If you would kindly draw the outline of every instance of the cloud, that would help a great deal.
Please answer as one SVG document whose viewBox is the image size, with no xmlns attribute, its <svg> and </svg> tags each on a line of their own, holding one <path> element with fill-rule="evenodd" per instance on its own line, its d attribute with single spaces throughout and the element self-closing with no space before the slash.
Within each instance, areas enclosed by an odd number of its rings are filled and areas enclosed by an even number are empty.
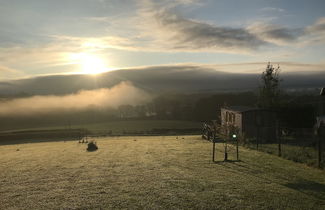
<svg viewBox="0 0 325 210">
<path fill-rule="evenodd" d="M 285 12 L 285 10 L 281 8 L 271 7 L 264 7 L 259 10 L 262 12 L 270 12 L 274 13 L 275 12 L 279 12 L 280 13 Z"/>
<path fill-rule="evenodd" d="M 146 37 L 149 44 L 145 47 L 162 51 L 198 52 L 202 51 L 207 52 L 222 52 L 229 53 L 244 54 L 258 51 L 264 47 L 273 46 L 284 46 L 288 45 L 295 46 L 307 45 L 312 41 L 321 36 L 311 37 L 324 30 L 325 18 L 319 19 L 316 23 L 311 26 L 303 28 L 292 28 L 282 25 L 278 25 L 265 22 L 257 22 L 245 27 L 240 27 L 234 28 L 213 24 L 206 22 L 188 18 L 179 13 L 179 5 L 183 5 L 182 2 L 175 2 L 165 1 L 157 3 L 157 1 L 143 1 L 142 7 L 139 11 L 139 22 L 144 22 L 140 28 L 144 37 Z M 285 10 L 278 8 L 269 7 L 260 9 L 261 11 L 270 12 L 284 12 Z M 190 5 L 194 5 L 193 1 Z"/>
<path fill-rule="evenodd" d="M 12 69 L 8 67 L 4 66 L 0 66 L 0 73 L 17 73 L 20 71 L 13 69 Z"/>
<path fill-rule="evenodd" d="M 320 18 L 312 25 L 306 28 L 306 31 L 310 33 L 324 33 L 325 31 L 325 17 L 321 17 L 323 18 Z"/>
<path fill-rule="evenodd" d="M 311 25 L 304 28 L 304 32 L 303 36 L 304 40 L 304 44 L 306 45 L 320 44 L 325 42 L 325 17 L 322 17 L 317 20 Z"/>
<path fill-rule="evenodd" d="M 308 26 L 300 28 L 292 28 L 284 26 L 267 23 L 259 22 L 252 24 L 247 27 L 248 31 L 254 34 L 262 40 L 269 43 L 275 44 L 276 46 L 289 45 L 299 47 L 304 46 L 308 46 L 316 44 L 325 43 L 325 16 L 317 20 L 312 24 Z"/>
<path fill-rule="evenodd" d="M 235 53 L 239 52 L 244 53 L 254 50 L 267 43 L 257 37 L 244 28 L 234 28 L 216 25 L 197 20 L 186 18 L 178 12 L 178 6 L 183 4 L 183 2 L 170 3 L 170 1 L 165 1 L 157 3 L 152 1 L 144 1 L 145 3 L 141 4 L 141 8 L 138 13 L 139 17 L 138 18 L 142 24 L 138 29 L 142 32 L 142 36 L 152 43 L 147 46 L 166 51 L 180 51 L 187 52 L 206 51 Z M 195 4 L 191 1 L 192 4 Z"/>
<path fill-rule="evenodd" d="M 51 36 L 54 37 L 58 43 L 65 43 L 65 45 L 72 46 L 76 46 L 75 50 L 92 51 L 96 51 L 111 48 L 125 50 L 135 50 L 137 49 L 135 41 L 129 38 L 126 38 L 118 36 L 101 36 L 93 37 L 81 36 L 83 37 L 77 36 L 55 35 Z"/>
<path fill-rule="evenodd" d="M 256 23 L 249 26 L 230 27 L 202 20 L 189 18 L 187 14 L 194 14 L 192 10 L 203 5 L 202 1 L 196 0 L 149 0 L 125 1 L 105 1 L 99 0 L 92 3 L 86 0 L 79 3 L 75 2 L 67 5 L 62 12 L 58 13 L 62 8 L 51 1 L 41 4 L 41 8 L 53 8 L 53 10 L 35 10 L 32 15 L 26 14 L 18 19 L 8 16 L 9 10 L 0 17 L 4 17 L 1 21 L 18 28 L 2 27 L 0 35 L 0 45 L 3 40 L 5 47 L 0 48 L 0 61 L 2 65 L 9 66 L 15 69 L 22 69 L 31 74 L 55 73 L 55 71 L 74 71 L 76 66 L 65 66 L 61 69 L 54 69 L 54 66 L 70 65 L 67 54 L 88 51 L 94 51 L 106 53 L 111 49 L 116 49 L 125 51 L 166 52 L 217 52 L 239 54 L 249 54 L 254 56 L 275 50 L 284 49 L 279 47 L 289 45 L 295 47 L 304 46 L 324 40 L 324 28 L 325 18 L 320 19 L 310 26 L 303 28 L 291 28 L 287 26 L 264 23 Z M 264 7 L 259 12 L 271 13 L 278 12 L 284 13 L 284 9 L 272 7 Z M 30 23 L 23 27 L 20 23 L 24 17 Z M 23 3 L 22 10 L 30 4 Z M 22 32 L 18 29 L 26 27 Z M 7 45 L 12 42 L 17 45 Z M 18 22 L 11 25 L 11 21 Z M 50 15 L 44 15 L 48 11 Z M 190 13 L 185 12 L 191 9 Z M 30 24 L 34 27 L 29 28 Z"/>
<path fill-rule="evenodd" d="M 164 8 L 169 9 L 181 6 L 203 5 L 202 0 L 137 0 L 137 4 L 140 8 L 144 9 L 143 8 L 147 9 L 150 8 Z"/>
<path fill-rule="evenodd" d="M 19 69 L 22 74 L 16 74 L 16 78 L 20 78 L 26 76 L 41 74 L 61 73 L 66 72 L 73 72 L 73 66 L 69 66 L 71 62 L 67 56 L 68 52 L 73 52 L 78 50 L 78 46 L 65 45 L 65 43 L 49 43 L 49 44 L 37 46 L 38 47 L 27 47 L 21 46 L 4 48 L 0 48 L 0 63 L 5 66 L 9 66 L 13 69 Z"/>
<path fill-rule="evenodd" d="M 315 21 L 315 23 L 305 28 L 305 33 L 308 38 L 305 42 L 306 42 L 306 45 L 312 44 L 316 44 L 318 45 L 321 43 L 325 43 L 325 17 L 322 17 Z"/>
<path fill-rule="evenodd" d="M 291 43 L 296 40 L 303 35 L 303 30 L 301 29 L 293 29 L 287 28 L 283 26 L 273 24 L 261 23 L 255 23 L 246 28 L 253 34 L 254 34 L 266 42 L 272 43 L 278 45 L 284 45 L 290 43 Z"/>
<path fill-rule="evenodd" d="M 22 69 L 27 73 L 32 74 L 30 75 L 40 74 L 63 73 L 65 71 L 71 72 L 78 71 L 78 63 L 76 63 L 71 59 L 71 55 L 83 52 L 100 54 L 106 49 L 111 48 L 127 50 L 135 50 L 129 40 L 121 37 L 106 36 L 102 37 L 78 37 L 59 35 L 52 35 L 51 38 L 53 41 L 46 44 L 42 44 L 32 47 L 21 46 L 0 48 L 0 63 L 5 66 L 11 66 L 15 69 Z"/>
<path fill-rule="evenodd" d="M 160 26 L 168 33 L 174 34 L 171 40 L 173 40 L 173 48 L 176 49 L 192 50 L 207 49 L 224 51 L 241 50 L 248 50 L 255 49 L 266 43 L 257 37 L 246 30 L 241 28 L 237 29 L 233 28 L 216 26 L 210 24 L 184 18 L 176 14 L 172 14 L 169 12 L 163 10 L 156 13 L 155 16 L 158 21 Z"/>
<path fill-rule="evenodd" d="M 148 40 L 146 48 L 157 49 L 157 51 L 169 51 L 192 52 L 204 51 L 205 52 L 219 52 L 244 54 L 258 51 L 260 49 L 267 49 L 268 46 L 279 47 L 289 45 L 299 47 L 321 39 L 320 35 L 315 36 L 325 30 L 325 18 L 321 18 L 311 26 L 297 28 L 293 28 L 283 25 L 278 25 L 265 22 L 260 22 L 254 23 L 246 27 L 241 27 L 233 28 L 210 23 L 203 21 L 188 18 L 178 12 L 183 8 L 183 1 L 153 1 L 147 0 L 142 2 L 138 15 L 138 22 L 142 23 L 140 30 L 145 38 Z M 262 12 L 285 13 L 284 9 L 272 7 L 266 7 L 259 10 Z M 196 1 L 184 1 L 189 5 L 195 5 Z"/>
<path fill-rule="evenodd" d="M 121 82 L 121 83 L 109 89 L 108 88 L 104 88 L 92 90 L 82 90 L 77 93 L 61 96 L 49 95 L 51 96 L 36 96 L 25 98 L 16 99 L 0 102 L 0 116 L 23 115 L 31 115 L 39 113 L 44 113 L 56 111 L 76 111 L 91 108 L 117 108 L 118 106 L 127 104 L 136 105 L 145 103 L 150 100 L 150 95 L 141 89 L 135 87 L 129 82 Z"/>
<path fill-rule="evenodd" d="M 0 80 L 6 80 L 19 77 L 24 75 L 24 73 L 18 70 L 10 68 L 9 67 L 0 65 Z"/>
<path fill-rule="evenodd" d="M 277 65 L 279 65 L 281 69 L 281 74 L 296 74 L 316 72 L 322 73 L 325 69 L 325 64 L 311 64 L 307 63 L 287 62 L 272 62 L 272 64 Z M 211 68 L 217 69 L 221 71 L 227 72 L 231 72 L 242 73 L 242 72 L 249 73 L 260 73 L 265 70 L 266 64 L 266 62 L 254 62 L 252 63 L 243 63 L 225 64 L 221 64 L 211 65 Z"/>
</svg>

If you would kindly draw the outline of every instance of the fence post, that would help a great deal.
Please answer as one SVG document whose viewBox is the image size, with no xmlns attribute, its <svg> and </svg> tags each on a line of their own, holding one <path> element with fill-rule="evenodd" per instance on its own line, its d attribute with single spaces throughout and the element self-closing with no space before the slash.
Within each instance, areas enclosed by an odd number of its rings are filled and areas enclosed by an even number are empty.
<svg viewBox="0 0 325 210">
<path fill-rule="evenodd" d="M 322 162 L 321 158 L 322 160 L 321 153 L 321 135 L 318 135 L 318 167 L 321 168 L 321 160 Z"/>
<path fill-rule="evenodd" d="M 260 137 L 259 132 L 259 126 L 257 126 L 257 131 L 256 144 L 256 150 L 258 150 L 259 142 L 259 135 Z"/>
<path fill-rule="evenodd" d="M 282 155 L 281 141 L 281 136 L 278 137 L 278 143 L 279 141 L 278 146 L 278 156 L 281 157 Z"/>
<path fill-rule="evenodd" d="M 227 161 L 228 159 L 228 153 L 227 148 L 228 138 L 226 138 L 225 143 L 225 149 L 224 147 L 225 151 L 224 156 L 224 161 Z"/>
<path fill-rule="evenodd" d="M 324 137 L 325 128 L 323 123 L 321 123 L 319 128 L 318 131 L 318 136 L 317 134 L 318 140 L 318 167 L 321 168 L 322 156 L 322 140 Z"/>
<path fill-rule="evenodd" d="M 213 139 L 213 143 L 212 156 L 212 161 L 215 162 L 215 139 Z"/>
<path fill-rule="evenodd" d="M 238 145 L 238 137 L 236 140 L 236 150 L 237 162 L 239 160 L 239 156 Z"/>
<path fill-rule="evenodd" d="M 281 136 L 282 138 L 281 134 L 278 120 L 276 123 L 276 137 L 278 141 L 278 156 L 280 157 L 282 156 L 281 145 Z"/>
</svg>

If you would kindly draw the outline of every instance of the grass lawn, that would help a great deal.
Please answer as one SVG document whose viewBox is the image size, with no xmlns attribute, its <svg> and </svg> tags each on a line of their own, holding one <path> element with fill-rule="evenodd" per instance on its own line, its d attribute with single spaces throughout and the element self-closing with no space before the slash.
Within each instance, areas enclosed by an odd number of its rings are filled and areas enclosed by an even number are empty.
<svg viewBox="0 0 325 210">
<path fill-rule="evenodd" d="M 38 143 L 0 146 L 0 209 L 63 209 L 67 208 L 76 209 L 119 209 L 123 208 L 134 209 L 325 209 L 325 172 L 268 154 L 240 147 L 240 162 L 222 162 L 221 144 L 217 144 L 217 163 L 212 163 L 211 158 L 211 143 L 203 140 L 198 136 L 182 136 L 177 139 L 173 136 L 157 136 L 155 137 L 109 137 L 96 139 L 99 150 L 94 152 L 86 152 L 86 145 L 74 141 Z"/>
</svg>

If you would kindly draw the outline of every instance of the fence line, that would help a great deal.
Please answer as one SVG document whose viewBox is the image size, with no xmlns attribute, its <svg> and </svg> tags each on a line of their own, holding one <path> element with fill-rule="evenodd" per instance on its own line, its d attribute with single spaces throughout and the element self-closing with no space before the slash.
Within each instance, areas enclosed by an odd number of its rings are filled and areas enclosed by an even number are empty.
<svg viewBox="0 0 325 210">
<path fill-rule="evenodd" d="M 310 128 L 295 128 L 285 127 L 277 125 L 275 139 L 271 141 L 267 141 L 260 136 L 258 132 L 255 137 L 246 138 L 244 134 L 240 140 L 242 145 L 246 146 L 250 148 L 269 153 L 277 155 L 284 158 L 299 162 L 305 163 L 312 166 L 316 166 L 320 168 L 325 168 L 324 155 L 325 151 L 324 151 L 325 127 L 321 127 L 321 128 L 317 130 Z"/>
</svg>

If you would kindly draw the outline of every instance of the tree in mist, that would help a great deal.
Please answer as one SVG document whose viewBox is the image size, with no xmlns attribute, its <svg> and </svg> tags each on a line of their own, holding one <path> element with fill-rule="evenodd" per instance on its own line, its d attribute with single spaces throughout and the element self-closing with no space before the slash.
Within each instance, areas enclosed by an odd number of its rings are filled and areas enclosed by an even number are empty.
<svg viewBox="0 0 325 210">
<path fill-rule="evenodd" d="M 120 118 L 130 118 L 135 117 L 136 113 L 135 115 L 135 110 L 133 106 L 131 105 L 120 105 L 118 108 Z"/>
<path fill-rule="evenodd" d="M 146 106 L 142 105 L 138 105 L 134 107 L 135 111 L 136 114 L 138 118 L 144 118 L 146 115 L 147 109 L 146 111 Z"/>
<path fill-rule="evenodd" d="M 264 72 L 262 74 L 261 79 L 262 83 L 259 89 L 258 105 L 261 107 L 266 108 L 272 108 L 276 107 L 279 103 L 281 90 L 280 89 L 280 81 L 281 81 L 279 77 L 280 70 L 280 66 L 279 65 L 275 68 L 272 64 L 268 63 L 266 68 Z"/>
</svg>

